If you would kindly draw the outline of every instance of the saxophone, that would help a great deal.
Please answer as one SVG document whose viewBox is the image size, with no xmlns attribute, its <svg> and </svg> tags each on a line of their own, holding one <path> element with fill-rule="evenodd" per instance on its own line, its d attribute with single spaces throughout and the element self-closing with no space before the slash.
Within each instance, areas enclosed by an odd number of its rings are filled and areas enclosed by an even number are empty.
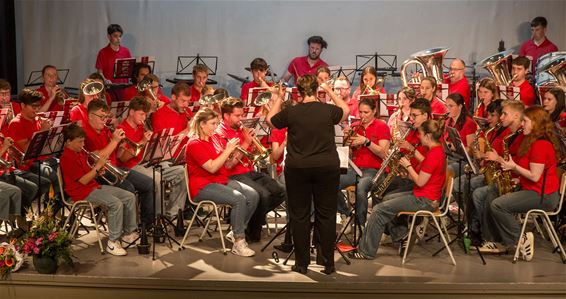
<svg viewBox="0 0 566 299">
<path fill-rule="evenodd" d="M 378 198 L 382 198 L 385 191 L 391 183 L 394 177 L 400 175 L 405 169 L 400 165 L 399 160 L 404 155 L 399 151 L 401 150 L 397 142 L 390 151 L 389 155 L 386 157 L 376 175 L 372 179 L 372 196 Z M 379 180 L 385 172 L 389 166 L 389 172 L 382 182 L 379 184 Z M 404 140 L 408 135 L 412 129 L 409 129 L 403 134 L 399 140 Z M 410 159 L 414 153 L 413 151 L 412 153 L 408 154 L 406 158 Z"/>
<path fill-rule="evenodd" d="M 499 164 L 495 161 L 486 161 L 484 165 L 479 171 L 484 175 L 486 183 L 490 185 L 495 182 L 498 186 L 500 185 L 499 180 L 499 174 L 500 168 Z M 500 128 L 502 123 L 498 123 L 493 127 L 488 129 L 485 133 L 486 140 L 485 141 L 485 152 L 493 150 L 489 141 L 488 136 L 491 132 Z"/>
<path fill-rule="evenodd" d="M 517 183 L 513 181 L 511 175 L 511 171 L 509 170 L 506 171 L 500 170 L 499 178 L 496 182 L 498 187 L 499 194 L 500 196 L 514 191 L 517 187 Z M 510 157 L 509 148 L 509 142 L 511 138 L 514 138 L 523 132 L 523 129 L 519 129 L 514 133 L 510 134 L 503 139 L 503 159 L 508 161 Z"/>
</svg>

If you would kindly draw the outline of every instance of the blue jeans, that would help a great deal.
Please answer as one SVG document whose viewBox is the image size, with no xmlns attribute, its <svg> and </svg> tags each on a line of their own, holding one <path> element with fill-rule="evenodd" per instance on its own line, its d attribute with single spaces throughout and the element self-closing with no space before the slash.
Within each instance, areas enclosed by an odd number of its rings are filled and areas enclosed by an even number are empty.
<svg viewBox="0 0 566 299">
<path fill-rule="evenodd" d="M 229 180 L 227 185 L 215 183 L 209 184 L 199 191 L 193 200 L 197 202 L 204 200 L 209 200 L 219 204 L 227 204 L 231 206 L 232 210 L 230 215 L 230 219 L 235 239 L 236 238 L 245 238 L 245 229 L 259 202 L 259 195 L 254 189 L 240 182 L 233 180 Z"/>
<path fill-rule="evenodd" d="M 136 218 L 137 214 L 136 209 L 136 202 L 135 195 L 132 193 L 117 187 L 112 186 L 102 185 L 100 189 L 93 190 L 85 199 L 89 202 L 105 206 L 108 210 L 108 218 L 109 240 L 115 241 L 119 239 L 122 234 L 128 234 L 132 232 L 136 229 Z"/>
<path fill-rule="evenodd" d="M 10 184 L 4 182 L 0 182 L 0 220 L 8 220 L 10 215 L 21 215 L 21 197 L 22 193 L 19 188 Z"/>
<path fill-rule="evenodd" d="M 492 241 L 500 242 L 508 247 L 517 244 L 520 237 L 521 225 L 516 219 L 515 214 L 520 213 L 525 213 L 529 210 L 534 209 L 540 209 L 546 211 L 552 211 L 558 205 L 560 194 L 556 192 L 543 196 L 542 202 L 540 194 L 531 190 L 523 190 L 515 192 L 509 193 L 495 199 L 488 208 L 494 219 L 494 228 L 497 233 Z"/>
<path fill-rule="evenodd" d="M 154 205 L 154 187 L 152 178 L 137 171 L 126 168 L 120 168 L 123 170 L 129 171 L 129 172 L 124 181 L 115 186 L 134 193 L 137 192 L 141 210 L 140 216 L 142 224 L 145 224 L 148 228 L 154 221 L 155 216 Z"/>
<path fill-rule="evenodd" d="M 406 211 L 413 211 L 424 210 L 433 211 L 438 207 L 438 202 L 432 201 L 423 197 L 416 198 L 412 193 L 405 196 L 394 197 L 375 206 L 372 213 L 369 218 L 358 247 L 359 252 L 368 258 L 375 258 L 382 236 L 387 226 L 393 241 L 398 241 L 408 234 L 408 230 L 406 224 L 396 225 L 391 225 L 391 222 L 395 220 L 399 212 Z"/>
<path fill-rule="evenodd" d="M 366 222 L 367 217 L 368 201 L 367 197 L 372 185 L 372 178 L 377 174 L 377 170 L 373 168 L 361 168 L 362 176 L 358 179 L 356 187 L 356 207 L 357 219 L 360 225 L 364 226 Z M 340 175 L 340 180 L 337 209 L 340 214 L 350 215 L 346 200 L 341 190 L 349 186 L 356 184 L 357 173 L 350 167 L 347 172 L 348 173 Z"/>
</svg>

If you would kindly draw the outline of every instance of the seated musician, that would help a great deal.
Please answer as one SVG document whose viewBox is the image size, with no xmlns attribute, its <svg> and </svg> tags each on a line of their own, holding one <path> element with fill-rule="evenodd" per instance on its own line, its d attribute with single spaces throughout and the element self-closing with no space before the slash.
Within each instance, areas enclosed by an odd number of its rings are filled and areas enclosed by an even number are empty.
<svg viewBox="0 0 566 299">
<path fill-rule="evenodd" d="M 359 100 L 359 96 L 362 95 L 385 93 L 382 81 L 380 84 L 377 80 L 377 73 L 376 69 L 372 66 L 366 66 L 362 71 L 358 88 L 353 93 L 352 97 L 357 103 Z M 349 114 L 353 115 L 352 112 Z"/>
<path fill-rule="evenodd" d="M 399 224 L 396 220 L 398 212 L 424 210 L 433 211 L 437 209 L 442 195 L 442 191 L 446 178 L 446 158 L 440 141 L 443 134 L 441 124 L 433 120 L 427 120 L 418 129 L 420 142 L 429 149 L 418 166 L 414 168 L 409 160 L 404 157 L 400 159 L 400 165 L 407 169 L 410 178 L 416 184 L 411 194 L 403 194 L 378 204 L 373 209 L 363 233 L 357 251 L 351 253 L 351 258 L 364 259 L 372 259 L 376 257 L 382 235 L 388 226 L 393 242 L 400 242 L 400 254 L 402 255 L 408 243 L 408 229 L 406 223 Z"/>
<path fill-rule="evenodd" d="M 159 77 L 154 74 L 150 74 L 146 75 L 147 80 L 151 80 L 151 86 L 150 84 L 151 93 L 149 89 L 141 94 L 150 102 L 151 106 L 150 112 L 152 113 L 165 105 L 170 103 L 172 101 L 168 97 L 160 93 L 160 84 Z"/>
<path fill-rule="evenodd" d="M 320 58 L 322 51 L 327 48 L 328 44 L 321 36 L 312 36 L 307 40 L 308 50 L 308 56 L 295 57 L 290 63 L 286 71 L 280 79 L 284 82 L 288 82 L 293 75 L 295 85 L 297 84 L 298 78 L 304 75 L 309 74 L 314 75 L 317 69 L 321 66 L 328 66 L 328 64 Z"/>
<path fill-rule="evenodd" d="M 335 94 L 345 102 L 348 106 L 350 110 L 349 116 L 353 118 L 359 118 L 358 105 L 358 100 L 350 96 L 351 88 L 349 80 L 344 76 L 339 76 L 334 82 L 333 90 Z"/>
<path fill-rule="evenodd" d="M 545 92 L 542 103 L 545 110 L 549 113 L 551 121 L 554 123 L 554 130 L 559 142 L 560 146 L 560 152 L 562 153 L 562 157 L 566 156 L 566 137 L 560 123 L 564 116 L 565 102 L 565 94 L 563 90 L 559 87 L 555 87 Z M 564 168 L 564 165 L 561 165 L 561 168 Z"/>
<path fill-rule="evenodd" d="M 156 202 L 161 203 L 161 176 L 164 182 L 170 182 L 170 192 L 168 198 L 169 200 L 164 204 L 165 209 L 163 213 L 168 216 L 175 215 L 179 209 L 183 211 L 187 195 L 186 184 L 183 173 L 184 170 L 182 166 L 172 166 L 167 162 L 160 163 L 162 170 L 154 172 L 152 167 L 145 167 L 139 164 L 143 158 L 144 152 L 143 148 L 134 156 L 136 149 L 131 146 L 134 145 L 129 143 L 124 145 L 122 153 L 118 158 L 118 166 L 134 170 L 151 178 L 155 175 L 156 197 Z M 144 128 L 147 120 L 147 116 L 150 110 L 150 104 L 145 97 L 135 96 L 129 103 L 127 116 L 118 127 L 124 130 L 126 138 L 142 147 L 151 139 L 152 132 Z M 162 205 L 156 205 L 158 214 Z"/>
<path fill-rule="evenodd" d="M 18 101 L 20 102 L 21 112 L 10 121 L 6 135 L 13 139 L 15 147 L 24 153 L 30 144 L 32 136 L 36 132 L 46 130 L 51 128 L 51 121 L 47 119 L 43 119 L 37 116 L 37 112 L 41 106 L 42 95 L 38 91 L 25 88 L 18 94 Z M 37 161 L 33 162 L 29 161 L 25 162 L 21 161 L 17 161 L 18 168 L 16 174 L 25 179 L 35 183 L 40 182 L 40 194 L 44 195 L 48 192 L 51 184 L 57 191 L 59 188 L 56 172 L 58 165 L 57 159 L 43 156 Z M 38 171 L 41 175 L 41 179 L 38 178 Z"/>
<path fill-rule="evenodd" d="M 187 135 L 189 130 L 188 126 L 189 124 L 189 120 L 192 116 L 192 112 L 188 109 L 191 97 L 191 89 L 187 83 L 183 82 L 177 82 L 172 89 L 172 100 L 168 104 L 163 106 L 154 113 L 151 119 L 152 127 L 154 132 L 160 132 L 165 129 L 173 128 L 173 135 L 183 134 Z"/>
<path fill-rule="evenodd" d="M 468 80 L 465 75 L 465 62 L 459 58 L 455 58 L 450 64 L 448 78 L 443 82 L 448 84 L 448 94 L 457 93 L 463 96 L 465 105 L 465 107 L 470 108 L 470 92 L 471 94 L 470 87 Z"/>
<path fill-rule="evenodd" d="M 273 85 L 273 82 L 267 83 L 265 79 L 267 72 L 269 66 L 263 58 L 254 58 L 250 64 L 250 70 L 252 74 L 253 80 L 242 85 L 240 98 L 247 103 L 249 92 L 251 88 L 265 87 Z M 251 106 L 252 103 L 248 104 Z"/>
<path fill-rule="evenodd" d="M 138 83 L 142 81 L 147 75 L 152 73 L 151 66 L 145 63 L 137 62 L 134 66 L 132 74 L 131 81 L 132 85 L 128 87 L 123 90 L 122 97 L 121 101 L 127 101 L 131 100 L 134 96 L 138 95 L 138 91 L 137 87 Z"/>
<path fill-rule="evenodd" d="M 65 146 L 61 159 L 61 168 L 65 185 L 65 191 L 74 202 L 84 200 L 94 204 L 102 205 L 108 209 L 107 219 L 109 234 L 109 238 L 106 249 L 108 253 L 118 256 L 123 256 L 127 254 L 126 250 L 122 248 L 120 239 L 127 243 L 131 243 L 139 237 L 136 231 L 136 199 L 134 194 L 125 190 L 113 186 L 99 185 L 95 178 L 101 174 L 104 170 L 105 164 L 109 161 L 102 157 L 91 167 L 88 161 L 88 154 L 84 151 L 85 137 L 85 133 L 82 128 L 75 124 L 71 124 L 64 130 Z"/>
<path fill-rule="evenodd" d="M 479 81 L 479 87 L 478 85 L 477 95 L 479 100 L 473 116 L 484 118 L 488 117 L 487 107 L 491 104 L 490 103 L 496 99 L 497 92 L 497 88 L 495 82 L 492 78 L 486 77 Z"/>
<path fill-rule="evenodd" d="M 108 159 L 109 164 L 117 168 L 117 158 L 120 154 L 118 145 L 125 137 L 124 129 L 119 128 L 112 132 L 106 125 L 106 121 L 110 118 L 109 113 L 109 109 L 105 102 L 101 100 L 95 100 L 90 102 L 87 109 L 88 115 L 87 122 L 82 125 L 86 135 L 85 144 L 86 150 L 97 154 Z M 121 182 L 118 179 L 115 186 L 131 192 L 137 192 L 141 208 L 141 223 L 149 228 L 153 222 L 154 218 L 154 211 L 153 207 L 154 191 L 152 178 L 129 168 L 122 167 L 121 170 L 129 172 Z M 110 184 L 115 182 L 107 182 L 98 178 L 98 182 L 102 184 Z"/>
<path fill-rule="evenodd" d="M 103 75 L 106 83 L 128 83 L 128 78 L 114 78 L 114 70 L 116 59 L 131 58 L 132 56 L 128 48 L 121 45 L 121 41 L 123 34 L 123 28 L 118 24 L 110 24 L 107 28 L 107 37 L 109 41 L 108 45 L 100 50 L 97 55 L 95 67 L 99 73 Z"/>
<path fill-rule="evenodd" d="M 11 87 L 10 83 L 6 80 L 2 79 L 0 79 L 0 108 L 10 108 L 12 114 L 11 114 L 10 118 L 11 118 L 16 115 L 20 112 L 20 107 L 19 103 L 12 103 L 11 98 Z M 5 129 L 3 126 L 2 130 L 4 133 Z"/>
<path fill-rule="evenodd" d="M 320 85 L 329 81 L 331 76 L 331 72 L 329 68 L 326 66 L 321 66 L 319 67 L 318 67 L 315 73 L 316 78 L 319 85 L 319 87 L 317 93 L 317 98 L 322 102 L 328 103 L 332 103 L 330 96 L 326 94 Z"/>
<path fill-rule="evenodd" d="M 511 85 L 520 88 L 520 100 L 524 103 L 526 107 L 529 107 L 536 104 L 536 96 L 533 88 L 529 81 L 526 78 L 530 65 L 530 60 L 523 56 L 518 56 L 512 60 L 512 75 L 513 79 Z"/>
<path fill-rule="evenodd" d="M 193 68 L 192 74 L 194 82 L 190 89 L 190 102 L 198 102 L 201 97 L 201 93 L 202 89 L 206 84 L 209 74 L 209 69 L 206 65 L 202 64 L 196 64 Z"/>
<path fill-rule="evenodd" d="M 449 94 L 446 100 L 446 105 L 448 113 L 445 123 L 446 128 L 451 127 L 457 129 L 463 144 L 467 152 L 470 152 L 469 147 L 473 142 L 478 127 L 475 121 L 469 114 L 464 102 L 464 97 L 458 93 Z M 458 159 L 452 156 L 448 156 L 448 168 L 457 176 L 464 174 L 463 170 L 459 169 L 461 163 L 459 163 Z M 448 131 L 445 131 L 444 140 L 448 143 L 451 150 L 455 151 L 455 145 L 451 144 L 452 140 L 449 138 Z M 462 165 L 465 165 L 466 162 L 464 161 Z"/>
<path fill-rule="evenodd" d="M 500 242 L 507 247 L 512 247 L 518 244 L 522 257 L 527 261 L 531 261 L 534 254 L 534 237 L 532 232 L 528 232 L 521 236 L 521 224 L 516 218 L 516 213 L 525 213 L 529 210 L 536 209 L 547 211 L 554 210 L 558 204 L 560 199 L 559 190 L 560 180 L 557 174 L 557 161 L 561 158 L 558 142 L 553 130 L 548 129 L 554 126 L 548 114 L 540 105 L 526 108 L 523 115 L 523 131 L 524 137 L 519 148 L 517 157 L 506 160 L 495 153 L 490 159 L 499 162 L 504 170 L 510 170 L 519 175 L 520 190 L 503 195 L 492 201 L 485 212 L 492 217 L 493 221 L 489 222 L 489 230 L 493 232 L 490 236 L 486 236 L 488 241 Z"/>
<path fill-rule="evenodd" d="M 420 87 L 420 96 L 428 100 L 431 104 L 432 114 L 445 114 L 447 111 L 445 104 L 436 96 L 437 90 L 437 82 L 435 78 L 430 76 L 427 76 L 421 80 Z"/>
<path fill-rule="evenodd" d="M 42 94 L 41 105 L 38 112 L 57 111 L 63 111 L 63 101 L 64 97 L 68 96 L 64 90 L 57 85 L 58 81 L 58 76 L 56 67 L 52 65 L 45 65 L 42 70 L 42 75 L 43 85 L 36 90 Z"/>
<path fill-rule="evenodd" d="M 115 97 L 109 93 L 106 87 L 103 76 L 99 73 L 95 72 L 90 74 L 87 78 L 88 79 L 96 80 L 102 84 L 103 84 L 103 90 L 100 94 L 100 99 L 102 99 L 106 101 L 109 106 L 110 106 L 113 101 L 118 101 L 118 100 L 113 98 Z"/>
<path fill-rule="evenodd" d="M 12 226 L 12 236 L 18 237 L 28 230 L 28 226 L 26 222 L 25 213 L 22 209 L 22 191 L 17 187 L 11 184 L 9 184 L 3 181 L 0 181 L 0 222 L 5 221 L 10 222 Z M 18 229 L 13 225 L 16 224 Z"/>
<path fill-rule="evenodd" d="M 91 94 L 88 90 L 86 94 L 85 93 L 84 87 L 96 81 L 92 79 L 85 79 L 81 84 L 79 91 L 79 100 L 78 98 L 79 103 L 70 110 L 70 118 L 71 122 L 77 122 L 81 126 L 88 121 L 88 115 L 87 108 L 90 102 L 94 100 L 100 100 L 103 94 L 102 89 L 100 92 Z"/>
<path fill-rule="evenodd" d="M 507 147 L 510 157 L 516 160 L 519 147 L 525 135 L 518 133 L 521 126 L 523 112 L 525 108 L 523 102 L 512 100 L 506 100 L 502 102 L 501 126 L 506 129 L 491 143 L 492 151 L 488 151 L 483 155 L 483 159 L 488 160 L 493 160 L 494 155 L 503 155 L 505 146 Z M 472 219 L 479 219 L 479 228 L 477 223 L 472 222 L 471 233 L 472 241 L 480 241 L 474 244 L 480 243 L 480 251 L 488 253 L 496 253 L 505 251 L 505 249 L 492 242 L 484 242 L 482 245 L 480 240 L 485 240 L 491 236 L 491 232 L 487 223 L 493 220 L 486 213 L 486 207 L 490 205 L 493 200 L 499 196 L 499 184 L 495 181 L 492 183 L 475 189 L 472 193 L 475 215 L 472 215 Z M 489 182 L 492 178 L 487 177 L 487 172 L 485 180 Z M 498 167 L 496 171 L 501 170 Z"/>
<path fill-rule="evenodd" d="M 256 253 L 249 248 L 245 238 L 245 227 L 256 209 L 259 199 L 258 194 L 250 187 L 235 180 L 229 179 L 224 165 L 239 144 L 239 140 L 235 138 L 229 140 L 224 148 L 219 148 L 215 132 L 218 125 L 218 115 L 208 107 L 197 111 L 190 125 L 192 136 L 186 147 L 186 160 L 189 179 L 189 186 L 191 198 L 196 202 L 203 200 L 210 200 L 220 204 L 227 204 L 231 206 L 230 221 L 234 243 L 231 253 L 241 256 L 252 256 Z"/>
<path fill-rule="evenodd" d="M 229 178 L 245 184 L 251 187 L 258 192 L 260 199 L 257 208 L 248 225 L 246 235 L 249 242 L 258 242 L 261 238 L 262 227 L 266 222 L 266 215 L 286 200 L 286 194 L 285 189 L 277 183 L 274 179 L 263 173 L 254 170 L 253 162 L 248 160 L 239 153 L 235 153 L 234 157 L 228 160 L 226 166 L 228 169 Z M 221 105 L 222 117 L 222 121 L 216 131 L 223 143 L 230 139 L 237 138 L 240 142 L 240 147 L 249 152 L 253 147 L 253 138 L 257 138 L 251 129 L 243 127 L 241 121 L 244 115 L 243 108 L 243 102 L 239 99 L 230 97 L 224 100 Z M 236 158 L 239 158 L 242 162 L 241 164 Z"/>
<path fill-rule="evenodd" d="M 387 125 L 381 120 L 375 118 L 376 110 L 376 103 L 373 99 L 364 98 L 359 104 L 360 121 L 353 122 L 351 127 L 346 130 L 344 134 L 348 144 L 352 150 L 352 161 L 362 172 L 362 176 L 358 178 L 356 173 L 352 167 L 349 167 L 347 173 L 340 176 L 340 182 L 339 189 L 341 190 L 349 186 L 356 185 L 356 210 L 358 223 L 363 227 L 365 224 L 367 216 L 368 202 L 367 196 L 372 186 L 372 179 L 376 174 L 388 152 L 391 137 Z M 338 212 L 350 217 L 351 212 L 347 206 L 343 194 L 340 190 L 338 194 Z"/>
<path fill-rule="evenodd" d="M 397 96 L 398 109 L 389 117 L 387 124 L 390 129 L 393 140 L 394 142 L 400 138 L 399 122 L 409 122 L 410 118 L 411 107 L 410 106 L 416 98 L 416 93 L 411 87 L 405 87 L 398 91 Z"/>
</svg>

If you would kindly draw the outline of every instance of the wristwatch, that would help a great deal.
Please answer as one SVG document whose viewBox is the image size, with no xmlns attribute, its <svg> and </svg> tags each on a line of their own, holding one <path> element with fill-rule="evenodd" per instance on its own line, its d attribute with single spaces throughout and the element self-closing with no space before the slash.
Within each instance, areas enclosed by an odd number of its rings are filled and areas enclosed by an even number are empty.
<svg viewBox="0 0 566 299">
<path fill-rule="evenodd" d="M 371 144 L 371 140 L 368 138 L 366 138 L 366 142 L 364 144 L 365 147 L 369 147 Z"/>
</svg>

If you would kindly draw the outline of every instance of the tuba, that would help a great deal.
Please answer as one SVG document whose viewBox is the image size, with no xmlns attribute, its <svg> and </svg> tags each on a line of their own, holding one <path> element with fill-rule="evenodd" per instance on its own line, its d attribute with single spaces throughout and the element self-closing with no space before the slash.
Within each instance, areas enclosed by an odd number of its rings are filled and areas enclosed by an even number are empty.
<svg viewBox="0 0 566 299">
<path fill-rule="evenodd" d="M 496 85 L 503 85 L 507 86 L 511 84 L 512 80 L 512 76 L 510 72 L 511 61 L 512 59 L 512 54 L 505 52 L 501 52 L 486 58 L 479 63 L 484 68 L 489 71 L 495 81 Z"/>
<path fill-rule="evenodd" d="M 110 162 L 106 162 L 104 166 L 104 173 L 108 173 L 114 177 L 108 177 L 103 174 L 101 176 L 108 184 L 112 185 L 116 185 L 124 181 L 124 180 L 129 173 L 129 171 L 125 171 L 118 168 L 110 164 Z M 92 168 L 96 162 L 101 158 L 97 153 L 90 152 L 83 148 L 82 150 L 88 155 L 87 164 Z"/>
<path fill-rule="evenodd" d="M 439 83 L 443 82 L 443 59 L 449 48 L 439 47 L 441 48 L 434 48 L 428 49 L 412 54 L 410 59 L 404 61 L 401 68 L 401 79 L 403 82 L 403 84 L 406 88 L 410 82 L 407 80 L 406 71 L 407 67 L 411 64 L 415 64 L 420 65 L 424 76 L 431 76 L 435 78 Z"/>
<path fill-rule="evenodd" d="M 550 81 L 555 81 L 561 86 L 566 86 L 566 53 L 553 59 L 545 64 L 541 65 L 537 68 L 537 79 L 543 76 L 541 75 L 546 73 L 550 77 Z M 538 86 L 538 79 L 537 84 Z"/>
</svg>

